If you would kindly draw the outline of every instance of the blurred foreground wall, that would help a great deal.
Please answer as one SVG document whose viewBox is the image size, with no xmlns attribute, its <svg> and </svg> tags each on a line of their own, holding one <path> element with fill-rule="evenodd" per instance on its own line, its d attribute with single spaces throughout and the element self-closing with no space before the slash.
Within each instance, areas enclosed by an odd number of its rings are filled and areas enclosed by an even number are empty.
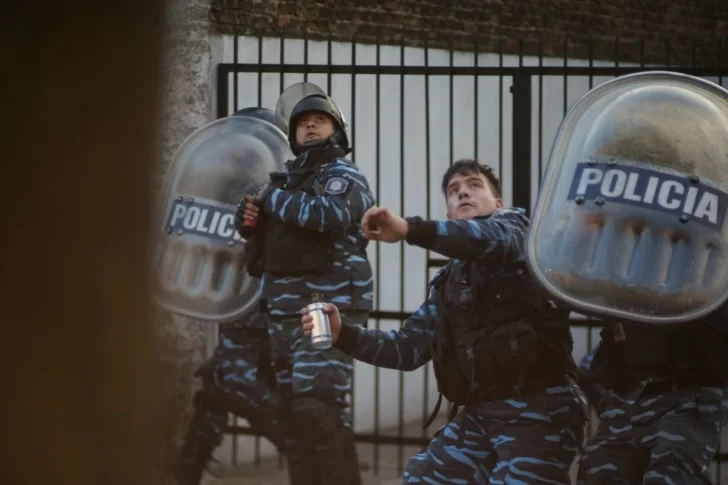
<svg viewBox="0 0 728 485">
<path fill-rule="evenodd" d="M 151 194 L 158 106 L 163 12 L 160 0 L 128 0 L 124 2 L 90 2 L 83 0 L 58 0 L 44 7 L 35 2 L 16 2 L 4 9 L 1 32 L 3 49 L 3 98 L 0 130 L 0 296 L 2 397 L 0 401 L 0 484 L 70 484 L 141 485 L 158 483 L 151 473 L 160 449 L 161 383 L 154 333 L 145 288 L 147 227 L 151 213 Z"/>
</svg>

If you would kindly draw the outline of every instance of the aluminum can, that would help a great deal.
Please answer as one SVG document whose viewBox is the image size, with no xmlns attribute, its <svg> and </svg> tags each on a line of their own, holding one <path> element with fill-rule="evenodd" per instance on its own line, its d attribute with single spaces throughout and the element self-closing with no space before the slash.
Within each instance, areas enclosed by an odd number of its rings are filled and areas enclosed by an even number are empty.
<svg viewBox="0 0 728 485">
<path fill-rule="evenodd" d="M 333 343 L 330 322 L 327 314 L 325 313 L 326 303 L 322 302 L 315 302 L 307 306 L 307 313 L 313 317 L 313 328 L 311 332 L 311 342 L 314 347 L 318 349 L 328 349 L 332 347 Z"/>
</svg>

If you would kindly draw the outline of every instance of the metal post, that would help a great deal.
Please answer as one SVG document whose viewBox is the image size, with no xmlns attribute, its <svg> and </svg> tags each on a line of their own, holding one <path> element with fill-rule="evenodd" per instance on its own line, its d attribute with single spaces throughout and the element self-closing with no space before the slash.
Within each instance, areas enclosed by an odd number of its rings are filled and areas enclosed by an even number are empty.
<svg viewBox="0 0 728 485">
<path fill-rule="evenodd" d="M 513 177 L 513 206 L 526 209 L 529 214 L 531 210 L 531 87 L 531 76 L 518 74 L 513 77 L 513 83 L 510 90 L 513 97 L 512 137 Z"/>
</svg>

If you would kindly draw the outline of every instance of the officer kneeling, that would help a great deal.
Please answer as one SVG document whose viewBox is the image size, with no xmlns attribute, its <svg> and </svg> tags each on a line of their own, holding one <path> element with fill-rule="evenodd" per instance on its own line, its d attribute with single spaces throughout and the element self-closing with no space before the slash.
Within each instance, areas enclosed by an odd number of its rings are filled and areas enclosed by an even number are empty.
<svg viewBox="0 0 728 485">
<path fill-rule="evenodd" d="M 568 323 L 569 311 L 553 306 L 528 275 L 523 259 L 524 238 L 530 222 L 521 209 L 504 209 L 499 190 L 499 181 L 490 168 L 474 160 L 460 160 L 444 174 L 442 187 L 447 203 L 447 221 L 425 221 L 418 217 L 404 219 L 383 208 L 368 209 L 362 224 L 366 237 L 388 243 L 404 241 L 452 258 L 431 282 L 428 300 L 396 331 L 366 330 L 341 318 L 335 305 L 327 305 L 335 346 L 358 360 L 380 367 L 413 371 L 433 359 L 439 392 L 457 406 L 465 405 L 435 437 L 424 451 L 416 455 L 406 467 L 403 483 L 571 483 L 569 469 L 581 445 L 585 425 L 584 401 L 574 380 L 576 369 L 572 356 L 572 339 Z M 303 312 L 303 330 L 310 336 L 313 318 Z"/>
</svg>

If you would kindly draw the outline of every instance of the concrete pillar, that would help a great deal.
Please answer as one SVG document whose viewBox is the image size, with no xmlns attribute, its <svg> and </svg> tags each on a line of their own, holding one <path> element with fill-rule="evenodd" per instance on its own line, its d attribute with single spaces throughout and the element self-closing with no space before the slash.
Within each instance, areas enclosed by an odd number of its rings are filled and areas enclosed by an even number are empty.
<svg viewBox="0 0 728 485">
<path fill-rule="evenodd" d="M 213 119 L 210 84 L 211 76 L 211 51 L 209 29 L 210 0 L 168 0 L 164 49 L 162 97 L 163 101 L 159 135 L 159 163 L 155 168 L 155 188 L 160 188 L 164 174 L 176 151 L 186 137 Z M 211 324 L 177 316 L 165 314 L 160 311 L 156 319 L 156 326 L 163 344 L 160 354 L 165 379 L 163 396 L 170 396 L 165 404 L 167 411 L 164 424 L 166 445 L 163 451 L 168 459 L 175 460 L 188 425 L 192 409 L 192 398 L 200 383 L 192 375 L 206 357 Z"/>
</svg>

